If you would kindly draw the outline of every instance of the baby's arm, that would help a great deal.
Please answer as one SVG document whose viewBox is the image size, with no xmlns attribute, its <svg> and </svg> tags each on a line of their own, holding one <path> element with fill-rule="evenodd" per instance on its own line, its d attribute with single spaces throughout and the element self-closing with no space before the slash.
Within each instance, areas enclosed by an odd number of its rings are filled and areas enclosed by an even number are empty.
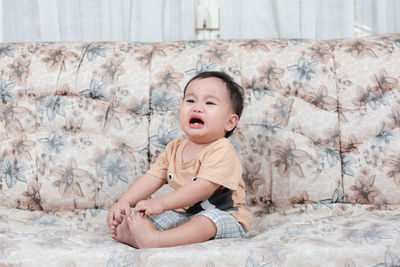
<svg viewBox="0 0 400 267">
<path fill-rule="evenodd" d="M 165 184 L 165 180 L 146 173 L 138 178 L 128 189 L 120 198 L 110 209 L 107 219 L 108 226 L 111 228 L 111 226 L 114 220 L 121 224 L 122 221 L 122 214 L 130 215 L 130 208 L 140 201 L 146 199 L 150 196 L 156 191 L 164 184 Z"/>
<path fill-rule="evenodd" d="M 212 182 L 205 179 L 198 178 L 196 181 L 192 181 L 172 192 L 161 197 L 152 199 L 139 201 L 136 205 L 135 209 L 135 213 L 139 212 L 143 212 L 147 215 L 154 214 L 160 214 L 167 210 L 171 210 L 191 206 L 197 203 L 210 197 L 210 196 L 221 186 L 217 184 Z"/>
</svg>

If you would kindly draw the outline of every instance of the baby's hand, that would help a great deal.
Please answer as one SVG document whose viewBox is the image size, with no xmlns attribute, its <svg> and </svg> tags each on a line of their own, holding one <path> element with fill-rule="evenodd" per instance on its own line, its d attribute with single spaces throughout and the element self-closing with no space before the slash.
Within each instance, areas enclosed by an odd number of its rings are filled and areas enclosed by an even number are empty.
<svg viewBox="0 0 400 267">
<path fill-rule="evenodd" d="M 134 210 L 136 214 L 137 213 L 138 213 L 146 215 L 156 215 L 160 214 L 164 212 L 164 209 L 162 203 L 163 202 L 158 199 L 148 199 L 150 200 L 145 200 L 139 201 L 136 205 Z"/>
<path fill-rule="evenodd" d="M 129 216 L 131 211 L 130 210 L 130 206 L 129 202 L 123 199 L 121 199 L 111 207 L 108 214 L 107 219 L 107 223 L 110 229 L 112 228 L 113 223 L 117 222 L 119 224 L 121 223 L 123 218 L 122 216 L 123 214 L 127 216 Z"/>
</svg>

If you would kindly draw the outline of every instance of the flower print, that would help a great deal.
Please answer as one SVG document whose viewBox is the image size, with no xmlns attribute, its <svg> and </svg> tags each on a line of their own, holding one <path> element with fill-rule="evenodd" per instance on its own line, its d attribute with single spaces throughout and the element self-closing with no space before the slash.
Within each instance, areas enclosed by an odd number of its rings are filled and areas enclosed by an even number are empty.
<svg viewBox="0 0 400 267">
<path fill-rule="evenodd" d="M 136 51 L 136 54 L 140 55 L 139 56 L 135 58 L 140 62 L 142 68 L 144 69 L 148 69 L 152 60 L 153 56 L 152 50 L 148 49 L 140 49 Z"/>
<path fill-rule="evenodd" d="M 255 204 L 252 205 L 256 206 L 257 210 L 254 214 L 257 217 L 262 217 L 262 216 L 278 212 L 279 210 L 279 208 L 275 206 L 275 204 L 269 199 L 263 196 L 257 196 L 251 201 Z"/>
<path fill-rule="evenodd" d="M 32 158 L 30 153 L 29 151 L 37 144 L 33 141 L 29 140 L 27 140 L 25 135 L 22 135 L 21 137 L 14 141 L 12 143 L 13 152 L 15 153 L 18 158 L 23 159 L 32 160 Z"/>
<path fill-rule="evenodd" d="M 26 198 L 24 204 L 28 210 L 38 210 L 42 211 L 43 210 L 42 205 L 45 201 L 44 200 L 40 195 L 40 191 L 42 184 L 35 181 L 33 181 L 28 184 L 27 189 L 23 194 Z"/>
<path fill-rule="evenodd" d="M 281 176 L 285 177 L 289 177 L 289 170 L 293 171 L 296 176 L 300 177 L 304 177 L 304 175 L 300 164 L 307 160 L 308 153 L 302 150 L 297 150 L 294 140 L 288 139 L 284 147 L 278 146 L 274 151 L 274 155 L 278 159 L 274 161 L 274 166 L 278 168 L 278 172 Z"/>
<path fill-rule="evenodd" d="M 348 122 L 348 121 L 344 114 L 345 109 L 343 108 L 341 103 L 339 101 L 338 103 L 337 109 L 338 115 L 338 117 L 340 122 L 344 122 L 344 123 Z"/>
<path fill-rule="evenodd" d="M 341 137 L 341 135 L 338 124 L 333 128 L 329 128 L 325 130 L 324 129 L 324 133 L 327 137 L 325 138 L 327 139 L 324 143 L 328 146 L 333 146 L 331 147 L 339 149 Z"/>
<path fill-rule="evenodd" d="M 272 105 L 273 110 L 274 108 L 274 113 L 272 114 L 273 120 L 274 123 L 284 125 L 282 126 L 287 126 L 288 121 L 289 119 L 291 108 L 293 101 L 292 99 L 287 99 L 283 97 L 278 97 L 276 100 L 275 104 Z"/>
<path fill-rule="evenodd" d="M 360 154 L 358 147 L 363 143 L 359 141 L 358 141 L 356 137 L 353 135 L 351 135 L 348 139 L 348 141 L 347 142 L 343 140 L 342 139 L 341 149 L 341 153 L 353 153 Z"/>
<path fill-rule="evenodd" d="M 171 89 L 179 92 L 180 88 L 178 83 L 183 79 L 184 75 L 180 73 L 174 71 L 173 67 L 169 66 L 167 66 L 165 70 L 165 72 L 160 72 L 156 74 L 156 78 L 159 82 L 155 85 L 156 89 L 162 89 L 167 88 L 165 89 L 171 90 Z"/>
<path fill-rule="evenodd" d="M 263 176 L 259 173 L 261 167 L 261 163 L 258 163 L 254 165 L 247 162 L 246 161 L 243 165 L 244 168 L 243 173 L 243 180 L 246 186 L 247 190 L 251 195 L 255 195 L 258 192 L 259 186 L 265 183 Z"/>
<path fill-rule="evenodd" d="M 322 139 L 318 138 L 319 139 L 311 139 L 311 138 L 306 142 L 307 146 L 314 149 L 317 154 L 322 148 L 323 146 L 323 142 L 324 143 Z M 319 164 L 314 164 L 317 165 Z"/>
<path fill-rule="evenodd" d="M 65 62 L 69 56 L 75 55 L 71 52 L 66 52 L 66 50 L 65 46 L 61 46 L 61 47 L 53 49 L 52 48 L 46 49 L 45 54 L 45 56 L 41 61 L 46 64 L 46 68 L 50 71 L 55 71 L 59 70 L 60 71 L 66 71 Z"/>
<path fill-rule="evenodd" d="M 171 129 L 173 130 L 168 130 L 164 125 L 160 125 L 158 129 L 158 134 L 150 137 L 150 142 L 156 146 L 161 151 L 163 151 L 169 142 L 173 140 L 177 136 L 178 130 L 177 128 Z"/>
<path fill-rule="evenodd" d="M 254 40 L 248 40 L 246 41 L 242 44 L 240 46 L 245 48 L 247 51 L 252 52 L 259 50 L 259 49 L 265 52 L 269 52 L 270 51 L 266 44 L 266 43 L 256 39 L 252 39 Z"/>
<path fill-rule="evenodd" d="M 75 96 L 75 93 L 72 93 L 70 89 L 68 84 L 66 83 L 60 88 L 62 89 L 57 88 L 55 94 L 57 96 Z"/>
<path fill-rule="evenodd" d="M 400 266 L 400 257 L 395 254 L 395 252 L 388 250 L 385 251 L 384 259 L 384 263 L 381 263 L 374 266 L 390 267 L 393 267 Z M 399 43 L 399 47 L 400 49 L 400 45 Z"/>
<path fill-rule="evenodd" d="M 7 187 L 12 188 L 16 183 L 18 181 L 25 183 L 27 182 L 26 178 L 24 174 L 25 168 L 25 164 L 21 162 L 19 162 L 17 158 L 12 159 L 7 156 L 3 159 L 2 165 L 2 169 L 0 172 L 0 177 L 5 179 Z"/>
<path fill-rule="evenodd" d="M 24 130 L 19 119 L 21 119 L 26 111 L 26 109 L 22 107 L 14 106 L 11 104 L 8 105 L 0 106 L 0 121 L 4 121 L 5 125 L 5 128 L 7 132 L 11 132 L 15 130 L 21 132 L 25 131 Z"/>
<path fill-rule="evenodd" d="M 351 198 L 351 200 L 361 204 L 373 204 L 374 202 L 375 197 L 379 195 L 380 193 L 379 189 L 378 188 L 374 186 L 375 179 L 375 175 L 373 175 L 368 178 L 365 176 L 357 176 L 355 179 L 355 184 L 350 187 L 351 190 L 354 191 L 354 195 Z"/>
<path fill-rule="evenodd" d="M 300 58 L 297 65 L 292 65 L 286 68 L 290 71 L 294 72 L 295 76 L 295 81 L 299 83 L 302 83 L 310 80 L 318 75 L 318 71 L 316 69 L 317 64 L 318 66 L 318 61 L 309 62 L 306 58 L 302 57 L 300 57 Z"/>
<path fill-rule="evenodd" d="M 107 82 L 103 83 L 99 83 L 95 78 L 92 78 L 90 85 L 91 86 L 87 89 L 80 91 L 79 94 L 87 98 L 103 100 L 107 100 L 107 96 L 105 92 L 103 91 L 107 88 L 108 84 Z"/>
<path fill-rule="evenodd" d="M 31 62 L 31 60 L 25 60 L 25 61 L 21 58 L 17 58 L 15 59 L 14 59 L 13 63 L 8 65 L 10 69 L 9 75 L 11 80 L 15 80 L 17 84 L 18 85 L 23 86 L 26 82 L 27 77 L 28 79 L 29 73 L 29 69 Z"/>
<path fill-rule="evenodd" d="M 118 115 L 120 112 L 111 104 L 109 104 L 104 112 L 104 115 L 100 115 L 96 117 L 96 121 L 101 123 L 102 127 L 106 132 L 108 131 L 110 127 L 112 127 L 119 130 L 122 130 L 122 126 Z M 103 105 L 100 105 L 103 110 Z"/>
<path fill-rule="evenodd" d="M 53 186 L 58 188 L 59 192 L 63 197 L 67 197 L 73 195 L 71 194 L 77 195 L 81 197 L 85 197 L 79 182 L 82 182 L 84 178 L 89 176 L 87 171 L 77 168 L 77 163 L 74 157 L 69 159 L 67 167 L 62 166 L 58 166 L 52 171 L 52 175 L 53 175 L 58 179 L 53 182 Z"/>
<path fill-rule="evenodd" d="M 67 117 L 65 124 L 63 128 L 65 131 L 70 133 L 73 135 L 77 135 L 81 130 L 84 119 L 85 118 L 77 118 L 75 121 L 74 117 L 69 117 L 68 119 Z"/>
<path fill-rule="evenodd" d="M 98 176 L 102 176 L 102 171 L 101 173 L 102 166 L 109 151 L 107 149 L 104 154 L 100 151 L 96 149 L 94 153 L 94 158 L 93 158 L 88 161 L 88 163 L 90 166 L 94 166 L 96 170 L 96 175 Z"/>
<path fill-rule="evenodd" d="M 135 154 L 135 149 L 134 149 L 125 143 L 121 142 L 113 142 L 116 147 L 117 148 L 110 150 L 114 153 L 120 153 L 122 159 L 133 162 L 135 162 L 135 157 L 134 152 Z"/>
<path fill-rule="evenodd" d="M 370 153 L 370 150 L 366 150 L 363 154 L 365 162 L 366 163 L 369 165 L 374 167 L 375 168 L 379 168 L 377 167 L 382 166 L 382 157 L 383 153 L 379 150 L 377 150 L 373 149 Z"/>
<path fill-rule="evenodd" d="M 393 121 L 392 122 L 390 125 L 391 128 L 395 128 L 400 127 L 400 106 L 398 105 L 393 105 L 391 109 L 391 114 L 389 114 L 389 118 Z"/>
<path fill-rule="evenodd" d="M 338 188 L 336 188 L 332 196 L 331 203 L 343 203 L 344 201 L 344 196 L 342 190 Z M 345 207 L 344 205 L 343 208 Z M 352 213 L 351 211 L 350 214 Z"/>
<path fill-rule="evenodd" d="M 293 204 L 313 204 L 317 202 L 309 200 L 309 196 L 307 192 L 305 191 L 301 193 L 300 197 L 293 197 L 290 199 L 290 203 Z"/>
<path fill-rule="evenodd" d="M 144 98 L 141 100 L 136 99 L 138 98 L 133 98 L 129 106 L 128 111 L 131 114 L 137 116 L 145 116 L 150 114 L 150 111 L 148 105 L 148 99 Z"/>
<path fill-rule="evenodd" d="M 384 164 L 386 167 L 390 168 L 390 170 L 387 174 L 387 176 L 393 178 L 394 183 L 398 186 L 400 186 L 400 156 L 398 156 L 392 155 L 394 156 L 390 156 L 387 160 L 385 160 Z"/>
<path fill-rule="evenodd" d="M 229 46 L 227 45 L 218 45 L 218 44 L 214 46 L 209 48 L 206 52 L 208 53 L 209 59 L 212 62 L 216 62 L 222 65 L 223 64 L 225 63 L 228 58 L 234 56 L 228 50 Z"/>
<path fill-rule="evenodd" d="M 386 95 L 378 92 L 374 93 L 370 92 L 368 99 L 368 102 L 370 106 L 373 110 L 376 110 L 382 105 L 380 104 L 390 106 L 389 102 L 386 99 Z"/>
<path fill-rule="evenodd" d="M 86 51 L 86 55 L 88 60 L 91 61 L 100 56 L 105 58 L 106 56 L 107 47 L 103 46 L 105 45 L 97 44 L 89 44 Z"/>
<path fill-rule="evenodd" d="M 0 46 L 0 58 L 4 58 L 6 56 L 10 57 L 14 57 L 14 51 L 18 50 L 17 49 L 16 47 L 12 47 L 12 46 L 7 45 L 5 46 Z"/>
<path fill-rule="evenodd" d="M 269 158 L 271 154 L 271 148 L 269 147 L 268 146 L 267 142 L 263 141 L 258 136 L 255 138 L 253 138 L 249 140 L 249 145 L 250 151 L 254 154 L 252 155 L 257 155 L 261 156 L 265 155 Z M 242 136 L 241 139 L 243 140 L 247 140 Z"/>
<path fill-rule="evenodd" d="M 354 243 L 358 243 L 360 244 L 365 242 L 366 243 L 371 245 L 375 245 L 379 243 L 382 239 L 391 239 L 393 238 L 391 234 L 389 233 L 387 229 L 383 229 L 379 226 L 377 225 L 373 225 L 369 227 L 364 229 L 354 229 L 346 230 L 345 234 L 347 239 L 352 242 Z"/>
<path fill-rule="evenodd" d="M 109 81 L 110 83 L 114 83 L 115 80 L 121 75 L 125 73 L 125 69 L 121 66 L 124 60 L 124 58 L 119 58 L 117 57 L 111 58 L 112 57 L 108 58 L 105 64 L 101 65 L 101 67 L 103 71 L 102 75 L 104 79 Z"/>
<path fill-rule="evenodd" d="M 136 52 L 139 56 L 135 58 L 141 63 L 142 68 L 147 69 L 150 67 L 150 64 L 152 60 L 156 55 L 161 56 L 166 56 L 166 53 L 164 52 L 164 48 L 167 46 L 163 44 L 157 44 L 159 45 L 154 45 L 152 49 L 138 49 Z"/>
<path fill-rule="evenodd" d="M 359 87 L 356 90 L 356 98 L 355 98 L 351 101 L 352 103 L 353 104 L 358 107 L 363 107 L 367 104 L 369 100 L 369 96 L 371 91 L 371 88 L 369 87 L 366 89 Z"/>
<path fill-rule="evenodd" d="M 64 100 L 59 97 L 58 96 L 54 98 L 50 96 L 47 96 L 44 100 L 45 103 L 40 106 L 40 110 L 42 111 L 46 111 L 47 117 L 49 121 L 51 121 L 55 118 L 57 114 L 65 118 L 66 116 L 64 109 L 64 107 L 66 104 Z"/>
<path fill-rule="evenodd" d="M 397 78 L 389 77 L 385 69 L 381 69 L 379 76 L 375 74 L 372 78 L 372 79 L 375 83 L 373 90 L 376 95 L 383 94 L 384 94 L 394 89 L 398 86 L 398 82 Z"/>
<path fill-rule="evenodd" d="M 5 105 L 6 104 L 11 102 L 14 101 L 15 97 L 15 95 L 11 92 L 14 88 L 15 86 L 15 82 L 10 83 L 6 83 L 6 82 L 1 76 L 0 79 L 0 96 L 1 104 Z"/>
<path fill-rule="evenodd" d="M 265 84 L 271 89 L 282 89 L 281 83 L 280 83 L 279 79 L 283 77 L 285 70 L 281 68 L 276 67 L 276 63 L 274 61 L 270 61 L 266 67 L 264 66 L 258 67 L 257 70 L 260 75 L 259 81 L 261 84 Z"/>
<path fill-rule="evenodd" d="M 153 92 L 151 107 L 158 113 L 163 115 L 170 111 L 172 111 L 176 109 L 176 104 L 177 96 L 174 94 L 169 94 L 166 88 L 164 88 L 162 92 L 155 90 Z"/>
<path fill-rule="evenodd" d="M 330 111 L 338 109 L 337 108 L 337 101 L 335 98 L 328 96 L 328 92 L 326 86 L 321 86 L 318 91 L 317 93 L 312 92 L 303 97 L 305 98 L 304 99 L 314 105 L 322 109 Z"/>
<path fill-rule="evenodd" d="M 211 71 L 215 69 L 216 65 L 217 64 L 213 63 L 207 64 L 200 59 L 196 62 L 196 67 L 188 70 L 184 72 L 188 75 L 193 76 L 194 76 L 202 72 L 209 71 Z"/>
<path fill-rule="evenodd" d="M 116 185 L 119 179 L 120 180 L 125 183 L 128 183 L 128 178 L 126 173 L 127 173 L 129 169 L 130 169 L 128 164 L 125 162 L 121 160 L 123 159 L 119 156 L 115 158 L 109 154 L 108 154 L 105 159 L 104 165 L 102 169 L 101 170 L 102 175 L 106 176 L 107 178 L 108 184 L 110 187 Z"/>
<path fill-rule="evenodd" d="M 242 86 L 245 90 L 246 91 L 251 91 L 254 95 L 256 99 L 256 100 L 260 100 L 264 98 L 265 95 L 273 96 L 274 98 L 275 94 L 275 93 L 269 89 L 267 84 L 263 85 L 265 86 L 263 87 L 258 84 L 257 83 L 255 78 L 254 78 L 250 81 L 245 78 L 244 77 Z"/>
<path fill-rule="evenodd" d="M 309 48 L 310 52 L 311 60 L 319 61 L 322 63 L 327 63 L 330 58 L 333 58 L 333 55 L 331 50 L 329 46 L 316 43 L 318 44 L 313 44 L 311 48 Z"/>
<path fill-rule="evenodd" d="M 340 154 L 339 150 L 328 147 L 323 147 L 320 151 L 319 153 L 325 158 L 327 159 L 328 163 L 331 168 L 335 166 L 337 163 L 341 161 Z"/>
<path fill-rule="evenodd" d="M 358 39 L 346 46 L 349 47 L 344 51 L 351 54 L 354 58 L 358 58 L 359 59 L 368 56 L 376 58 L 377 56 L 373 50 L 371 49 L 377 46 L 373 43 L 364 41 L 365 40 L 362 40 Z"/>
<path fill-rule="evenodd" d="M 278 124 L 273 124 L 268 121 L 269 120 L 264 119 L 261 124 L 256 124 L 256 126 L 258 126 L 260 128 L 259 133 L 261 136 L 268 137 L 273 135 L 277 133 L 281 128 L 282 127 Z"/>
<path fill-rule="evenodd" d="M 387 144 L 388 144 L 393 140 L 395 139 L 395 136 L 393 132 L 389 130 L 381 129 L 378 135 L 374 137 L 372 141 L 372 145 L 378 147 L 382 147 Z"/>
<path fill-rule="evenodd" d="M 66 149 L 68 144 L 67 145 L 66 139 L 69 135 L 60 135 L 56 132 L 52 131 L 49 137 L 43 138 L 38 139 L 38 142 L 43 144 L 45 145 L 45 149 L 44 153 L 47 155 L 53 155 L 61 153 L 62 151 Z"/>
</svg>

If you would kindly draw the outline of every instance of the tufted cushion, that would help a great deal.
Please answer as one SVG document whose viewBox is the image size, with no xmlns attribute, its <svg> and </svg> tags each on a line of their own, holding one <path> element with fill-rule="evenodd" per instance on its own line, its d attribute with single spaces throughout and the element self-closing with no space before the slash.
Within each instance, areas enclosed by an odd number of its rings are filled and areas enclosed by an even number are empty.
<svg viewBox="0 0 400 267">
<path fill-rule="evenodd" d="M 45 210 L 106 207 L 113 203 L 127 188 L 130 183 L 148 168 L 147 152 L 149 109 L 149 69 L 142 62 L 135 51 L 143 49 L 145 45 L 106 43 L 102 44 L 68 43 L 49 44 L 29 43 L 24 45 L 12 44 L 3 45 L 0 64 L 2 93 L 0 138 L 1 142 L 0 154 L 1 168 L 0 174 L 2 179 L 0 199 L 8 207 Z"/>
<path fill-rule="evenodd" d="M 390 36 L 378 36 L 360 39 L 352 39 L 341 42 L 336 45 L 334 55 L 337 62 L 338 94 L 341 108 L 340 121 L 341 139 L 343 159 L 343 174 L 345 197 L 347 201 L 368 204 L 379 204 L 400 203 L 400 142 L 399 138 L 400 114 L 399 90 L 400 74 L 399 64 L 400 56 L 400 35 L 392 35 Z"/>
</svg>

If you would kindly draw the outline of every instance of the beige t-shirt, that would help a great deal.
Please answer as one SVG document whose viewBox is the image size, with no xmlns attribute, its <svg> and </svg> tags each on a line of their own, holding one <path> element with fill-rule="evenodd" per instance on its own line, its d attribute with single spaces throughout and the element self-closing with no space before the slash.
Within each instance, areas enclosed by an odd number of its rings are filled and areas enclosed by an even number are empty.
<svg viewBox="0 0 400 267">
<path fill-rule="evenodd" d="M 174 190 L 185 184 L 199 178 L 206 179 L 222 186 L 207 200 L 198 203 L 191 207 L 188 207 L 183 210 L 179 210 L 190 214 L 194 214 L 211 207 L 226 211 L 233 215 L 244 227 L 247 231 L 249 229 L 251 218 L 250 214 L 246 207 L 245 200 L 245 192 L 244 183 L 242 177 L 242 166 L 239 157 L 228 139 L 221 138 L 208 145 L 198 154 L 191 160 L 185 163 L 182 162 L 182 151 L 188 141 L 184 139 L 175 139 L 168 144 L 165 150 L 161 153 L 153 166 L 149 169 L 148 173 L 152 175 L 163 179 L 167 179 L 168 183 Z"/>
</svg>

